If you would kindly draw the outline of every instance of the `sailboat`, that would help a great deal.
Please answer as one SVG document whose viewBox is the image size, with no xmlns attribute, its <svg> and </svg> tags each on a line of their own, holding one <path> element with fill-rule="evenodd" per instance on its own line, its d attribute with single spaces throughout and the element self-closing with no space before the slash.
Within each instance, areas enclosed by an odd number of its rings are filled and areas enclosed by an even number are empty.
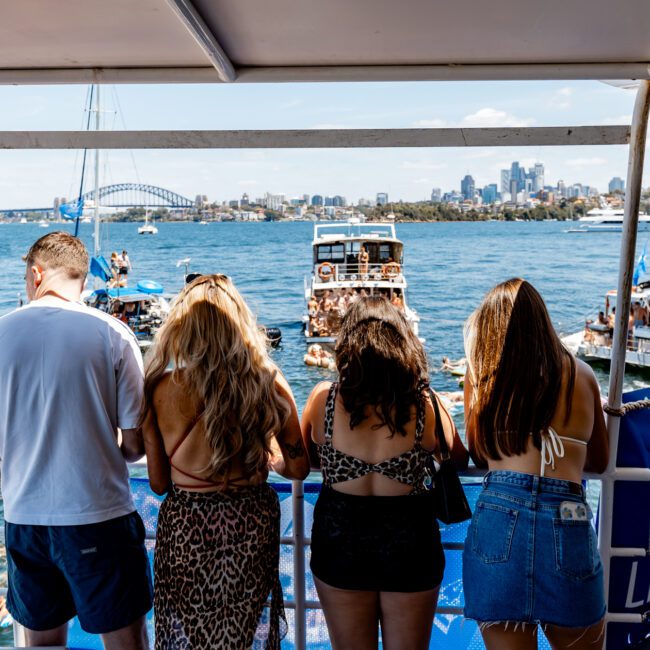
<svg viewBox="0 0 650 650">
<path fill-rule="evenodd" d="M 138 229 L 138 234 L 145 234 L 154 235 L 158 233 L 158 229 L 153 223 L 149 224 L 148 219 L 148 212 L 145 212 L 145 221 L 144 225 L 140 226 Z"/>
</svg>

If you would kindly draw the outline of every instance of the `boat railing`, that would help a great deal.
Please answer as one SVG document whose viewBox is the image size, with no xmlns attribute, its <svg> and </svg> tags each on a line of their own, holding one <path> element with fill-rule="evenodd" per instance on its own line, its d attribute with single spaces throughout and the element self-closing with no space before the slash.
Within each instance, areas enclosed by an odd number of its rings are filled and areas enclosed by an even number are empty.
<svg viewBox="0 0 650 650">
<path fill-rule="evenodd" d="M 314 276 L 317 283 L 341 282 L 370 281 L 388 281 L 398 283 L 404 281 L 403 266 L 395 262 L 380 262 L 363 264 L 355 263 L 334 263 L 324 262 L 316 265 Z"/>
<path fill-rule="evenodd" d="M 583 338 L 583 345 L 586 352 L 600 350 L 604 348 L 611 348 L 612 344 L 612 339 L 610 330 L 605 327 L 597 327 L 590 323 L 586 328 L 589 332 L 589 338 L 585 335 Z M 645 326 L 641 327 L 633 327 L 628 333 L 626 348 L 627 351 L 643 354 L 650 354 L 650 327 Z"/>
</svg>

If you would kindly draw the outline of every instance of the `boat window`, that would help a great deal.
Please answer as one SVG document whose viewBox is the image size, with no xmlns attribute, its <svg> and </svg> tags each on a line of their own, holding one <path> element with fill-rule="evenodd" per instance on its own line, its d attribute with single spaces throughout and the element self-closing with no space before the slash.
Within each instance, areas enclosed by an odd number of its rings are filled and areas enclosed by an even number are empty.
<svg viewBox="0 0 650 650">
<path fill-rule="evenodd" d="M 390 244 L 381 244 L 379 252 L 379 260 L 382 262 L 386 262 L 390 259 L 392 259 L 392 253 Z"/>
<path fill-rule="evenodd" d="M 345 246 L 342 244 L 322 245 L 318 246 L 317 251 L 317 255 L 316 262 L 322 262 L 328 261 L 331 262 L 338 262 L 340 263 L 345 261 Z"/>
</svg>

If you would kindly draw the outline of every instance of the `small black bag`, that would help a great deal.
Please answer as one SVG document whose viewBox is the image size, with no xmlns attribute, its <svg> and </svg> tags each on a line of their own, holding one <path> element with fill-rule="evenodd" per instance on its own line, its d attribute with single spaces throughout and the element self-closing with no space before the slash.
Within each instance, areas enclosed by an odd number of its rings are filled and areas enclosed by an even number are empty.
<svg viewBox="0 0 650 650">
<path fill-rule="evenodd" d="M 446 524 L 458 523 L 471 518 L 472 514 L 455 466 L 450 456 L 448 445 L 444 434 L 437 397 L 434 391 L 430 389 L 431 396 L 436 418 L 435 434 L 438 441 L 441 460 L 437 472 L 433 467 L 433 457 L 431 462 L 432 468 L 433 497 L 435 502 L 436 518 Z"/>
</svg>

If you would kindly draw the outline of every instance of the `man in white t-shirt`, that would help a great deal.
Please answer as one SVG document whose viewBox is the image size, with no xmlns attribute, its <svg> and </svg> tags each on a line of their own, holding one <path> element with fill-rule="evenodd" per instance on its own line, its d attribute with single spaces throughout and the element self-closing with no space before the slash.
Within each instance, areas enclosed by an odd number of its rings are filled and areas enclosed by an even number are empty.
<svg viewBox="0 0 650 650">
<path fill-rule="evenodd" d="M 88 267 L 88 255 L 81 241 L 65 232 L 53 232 L 34 242 L 26 257 L 26 290 L 30 304 L 0 318 L 0 456 L 5 518 L 9 587 L 7 606 L 16 621 L 25 627 L 28 646 L 66 645 L 68 621 L 77 614 L 84 631 L 101 635 L 107 650 L 143 650 L 148 647 L 145 616 L 152 606 L 151 575 L 144 542 L 144 527 L 131 498 L 126 462 L 142 457 L 144 450 L 138 423 L 143 387 L 142 359 L 134 335 L 123 322 L 79 302 Z"/>
</svg>

